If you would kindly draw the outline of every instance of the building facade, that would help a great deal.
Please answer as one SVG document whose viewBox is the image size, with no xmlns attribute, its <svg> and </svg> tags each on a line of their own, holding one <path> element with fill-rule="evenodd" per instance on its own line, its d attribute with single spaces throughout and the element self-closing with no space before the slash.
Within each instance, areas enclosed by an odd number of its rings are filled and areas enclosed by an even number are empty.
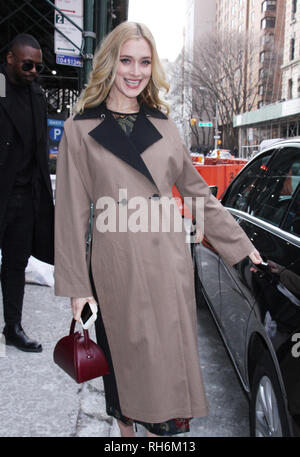
<svg viewBox="0 0 300 457">
<path fill-rule="evenodd" d="M 285 23 L 284 46 L 282 73 L 282 99 L 287 100 L 300 97 L 300 0 L 287 0 L 286 8 Z"/>
<path fill-rule="evenodd" d="M 267 104 L 272 103 L 281 98 L 281 66 L 283 59 L 282 49 L 283 49 L 285 17 L 285 0 L 217 0 L 216 22 L 217 26 L 217 32 L 221 35 L 227 32 L 235 32 L 246 38 L 247 44 L 245 47 L 245 52 L 244 91 L 247 95 L 247 101 L 244 107 L 245 111 L 259 108 Z"/>
<path fill-rule="evenodd" d="M 287 138 L 296 136 L 300 136 L 300 9 L 299 0 L 285 0 L 285 10 L 282 16 L 284 17 L 283 34 L 284 39 L 282 45 L 282 64 L 280 68 L 281 75 L 278 79 L 278 85 L 274 91 L 277 95 L 277 99 L 273 100 L 269 103 L 265 103 L 258 105 L 258 109 L 243 113 L 234 117 L 234 125 L 239 131 L 239 144 L 240 154 L 244 156 L 251 155 L 254 151 L 258 150 L 261 142 L 266 139 Z"/>
<path fill-rule="evenodd" d="M 207 35 L 211 34 L 215 29 L 216 11 L 216 0 L 211 0 L 208 2 L 205 0 L 186 0 L 186 15 L 184 41 L 181 64 L 182 64 L 183 96 L 183 112 L 184 120 L 183 129 L 185 140 L 192 148 L 198 148 L 199 144 L 207 144 L 213 141 L 213 128 L 204 130 L 195 126 L 191 132 L 190 121 L 196 114 L 196 105 L 198 104 L 199 90 L 197 94 L 193 83 L 191 79 L 190 68 L 197 59 L 197 48 L 202 39 Z M 215 113 L 211 113 L 211 117 L 215 116 Z M 197 115 L 199 118 L 199 111 Z"/>
<path fill-rule="evenodd" d="M 243 88 L 239 91 L 244 99 L 243 106 L 233 118 L 233 127 L 239 131 L 239 155 L 245 157 L 249 156 L 258 149 L 262 140 L 273 138 L 283 138 L 300 135 L 300 0 L 218 0 L 207 2 L 199 0 L 187 0 L 187 13 L 185 43 L 183 54 L 183 69 L 185 57 L 192 56 L 192 60 L 197 61 L 195 44 L 201 40 L 201 34 L 215 32 L 223 41 L 231 34 L 238 40 L 245 40 L 244 57 Z M 189 109 L 190 117 L 194 117 L 193 108 L 197 103 L 196 96 L 188 74 L 183 71 L 184 79 L 183 97 L 186 115 Z M 220 119 L 218 127 L 222 130 Z"/>
</svg>

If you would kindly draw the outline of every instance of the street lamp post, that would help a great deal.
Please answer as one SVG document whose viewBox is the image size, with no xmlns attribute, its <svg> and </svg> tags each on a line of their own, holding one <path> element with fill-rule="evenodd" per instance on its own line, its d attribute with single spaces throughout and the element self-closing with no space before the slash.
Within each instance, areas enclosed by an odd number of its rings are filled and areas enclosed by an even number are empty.
<svg viewBox="0 0 300 457">
<path fill-rule="evenodd" d="M 215 140 L 214 149 L 217 149 L 219 133 L 218 128 L 218 103 L 216 100 L 215 109 L 215 134 L 214 138 Z"/>
<path fill-rule="evenodd" d="M 218 102 L 216 99 L 215 108 L 215 127 L 214 144 L 214 149 L 217 149 L 219 136 L 218 123 Z M 211 93 L 214 95 L 211 89 L 204 87 L 199 87 L 199 90 L 202 91 L 206 91 Z"/>
</svg>

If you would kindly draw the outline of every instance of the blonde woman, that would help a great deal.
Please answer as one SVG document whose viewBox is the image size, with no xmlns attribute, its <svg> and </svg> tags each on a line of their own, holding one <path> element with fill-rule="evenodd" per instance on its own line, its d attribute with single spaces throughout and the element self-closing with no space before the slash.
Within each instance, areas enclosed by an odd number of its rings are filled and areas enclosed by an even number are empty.
<svg viewBox="0 0 300 457">
<path fill-rule="evenodd" d="M 175 184 L 182 196 L 193 196 L 193 211 L 197 212 L 197 202 L 204 202 L 204 232 L 215 248 L 231 265 L 248 256 L 257 264 L 261 261 L 260 255 L 232 217 L 210 193 L 208 187 L 194 168 L 173 121 L 168 118 L 168 106 L 160 99 L 159 92 L 168 88 L 152 35 L 144 24 L 125 22 L 114 29 L 105 39 L 95 55 L 89 82 L 78 103 L 75 116 L 67 120 L 58 158 L 56 200 L 55 295 L 70 297 L 74 319 L 79 320 L 85 301 L 97 301 L 99 309 L 96 331 L 98 342 L 105 352 L 110 364 L 110 374 L 104 377 L 104 383 L 107 413 L 117 418 L 122 436 L 134 436 L 133 422 L 140 423 L 145 427 L 147 436 L 165 436 L 188 432 L 190 418 L 207 416 L 207 406 L 202 380 L 197 348 L 197 333 L 192 261 L 184 230 L 175 230 L 171 223 L 168 230 L 162 230 L 162 223 L 156 224 L 155 214 L 162 218 L 161 202 L 172 198 L 172 188 Z M 92 233 L 91 261 L 86 261 L 86 242 L 91 201 L 95 209 Z M 174 214 L 169 221 L 174 222 Z"/>
</svg>

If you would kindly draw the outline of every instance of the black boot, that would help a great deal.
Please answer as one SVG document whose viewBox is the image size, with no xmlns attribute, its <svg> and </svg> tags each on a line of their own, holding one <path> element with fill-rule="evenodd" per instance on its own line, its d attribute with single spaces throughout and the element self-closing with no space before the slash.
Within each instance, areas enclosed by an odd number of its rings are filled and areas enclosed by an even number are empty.
<svg viewBox="0 0 300 457">
<path fill-rule="evenodd" d="M 25 333 L 20 323 L 10 324 L 5 325 L 3 332 L 6 340 L 6 344 L 14 346 L 19 349 L 26 352 L 42 352 L 42 345 L 37 342 L 30 339 Z"/>
</svg>

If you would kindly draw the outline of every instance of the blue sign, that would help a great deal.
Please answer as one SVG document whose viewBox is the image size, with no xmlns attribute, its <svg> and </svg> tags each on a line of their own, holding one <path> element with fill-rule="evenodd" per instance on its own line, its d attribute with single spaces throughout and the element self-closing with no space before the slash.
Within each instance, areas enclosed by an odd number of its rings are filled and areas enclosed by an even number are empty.
<svg viewBox="0 0 300 457">
<path fill-rule="evenodd" d="M 48 119 L 48 126 L 53 127 L 64 127 L 64 120 L 54 119 Z"/>
<path fill-rule="evenodd" d="M 82 57 L 78 56 L 71 56 L 60 54 L 56 54 L 56 63 L 58 64 L 72 66 L 79 67 L 83 67 L 83 61 Z"/>
<path fill-rule="evenodd" d="M 64 128 L 64 124 L 65 120 L 58 117 L 62 117 L 57 115 L 57 120 L 55 113 L 50 116 L 52 117 L 47 119 L 48 131 L 48 152 L 50 161 L 49 162 L 50 169 L 52 174 L 56 172 L 56 161 L 58 154 L 58 148 L 63 134 Z"/>
<path fill-rule="evenodd" d="M 52 127 L 49 131 L 49 133 L 50 137 L 53 142 L 59 142 L 62 136 L 63 132 L 63 128 L 59 127 Z"/>
</svg>

